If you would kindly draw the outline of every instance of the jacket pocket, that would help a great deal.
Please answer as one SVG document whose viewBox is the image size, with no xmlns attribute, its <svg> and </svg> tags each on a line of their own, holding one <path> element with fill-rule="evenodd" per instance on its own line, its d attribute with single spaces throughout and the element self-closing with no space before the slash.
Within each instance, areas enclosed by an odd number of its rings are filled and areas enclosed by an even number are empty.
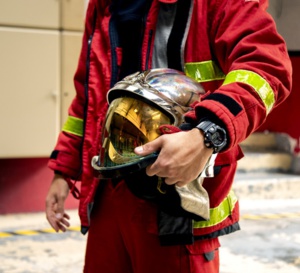
<svg viewBox="0 0 300 273">
<path fill-rule="evenodd" d="M 219 250 L 220 244 L 217 238 L 213 239 L 203 240 L 196 241 L 193 245 L 185 245 L 187 256 L 187 260 L 189 269 L 188 273 L 195 273 L 199 272 L 204 273 L 219 273 Z"/>
</svg>

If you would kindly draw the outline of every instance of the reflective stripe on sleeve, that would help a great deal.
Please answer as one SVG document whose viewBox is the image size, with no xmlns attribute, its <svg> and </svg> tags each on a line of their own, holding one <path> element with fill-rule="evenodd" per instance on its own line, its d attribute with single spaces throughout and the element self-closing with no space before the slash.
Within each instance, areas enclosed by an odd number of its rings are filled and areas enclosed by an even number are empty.
<svg viewBox="0 0 300 273">
<path fill-rule="evenodd" d="M 223 80 L 225 77 L 224 73 L 221 70 L 217 65 L 216 63 L 210 60 L 210 61 L 199 62 L 187 63 L 185 65 L 184 71 L 186 75 L 199 82 L 205 82 L 217 80 Z"/>
<path fill-rule="evenodd" d="M 231 215 L 237 201 L 237 198 L 233 191 L 230 191 L 230 192 L 226 198 L 221 202 L 219 206 L 210 209 L 210 220 L 206 221 L 194 221 L 193 223 L 193 227 L 196 228 L 204 228 L 213 226 L 218 224 L 225 220 L 227 217 Z"/>
<path fill-rule="evenodd" d="M 64 125 L 62 129 L 62 131 L 66 132 L 82 137 L 83 135 L 83 119 L 77 118 L 78 117 L 68 116 L 68 118 Z"/>
<path fill-rule="evenodd" d="M 225 85 L 236 82 L 243 83 L 251 86 L 259 96 L 265 105 L 267 114 L 270 112 L 275 102 L 275 98 L 274 91 L 266 80 L 258 74 L 254 72 L 246 70 L 234 70 L 227 74 L 225 79 L 223 85 Z"/>
</svg>

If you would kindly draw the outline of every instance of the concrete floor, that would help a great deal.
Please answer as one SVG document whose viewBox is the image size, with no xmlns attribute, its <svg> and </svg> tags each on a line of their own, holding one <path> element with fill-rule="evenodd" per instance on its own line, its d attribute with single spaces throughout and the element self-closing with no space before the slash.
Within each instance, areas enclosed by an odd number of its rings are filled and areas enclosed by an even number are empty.
<svg viewBox="0 0 300 273">
<path fill-rule="evenodd" d="M 247 200 L 241 201 L 241 211 L 242 217 L 241 224 L 242 230 L 233 234 L 221 238 L 222 246 L 220 250 L 221 260 L 221 273 L 269 273 L 300 273 L 300 199 L 293 199 L 289 200 Z M 35 213 L 33 214 L 16 214 L 0 216 L 0 273 L 77 273 L 82 272 L 86 237 L 82 235 L 77 231 L 70 231 L 58 234 L 51 232 L 43 213 Z M 72 227 L 76 230 L 80 224 L 76 211 L 70 211 Z"/>
</svg>

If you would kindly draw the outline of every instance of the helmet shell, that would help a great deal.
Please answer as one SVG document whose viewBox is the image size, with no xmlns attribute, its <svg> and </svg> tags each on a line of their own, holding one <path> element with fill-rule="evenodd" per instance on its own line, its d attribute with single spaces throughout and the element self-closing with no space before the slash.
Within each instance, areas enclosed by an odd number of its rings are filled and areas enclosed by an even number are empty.
<svg viewBox="0 0 300 273">
<path fill-rule="evenodd" d="M 182 72 L 172 69 L 164 68 L 160 68 L 132 74 L 115 84 L 115 86 L 108 91 L 107 100 L 109 104 L 116 98 L 127 96 L 135 98 L 146 102 L 155 106 L 169 116 L 172 120 L 174 126 L 179 126 L 183 121 L 183 117 L 185 113 L 191 110 L 191 105 L 195 102 L 200 101 L 200 97 L 204 92 L 202 85 L 194 80 L 188 77 Z"/>
</svg>

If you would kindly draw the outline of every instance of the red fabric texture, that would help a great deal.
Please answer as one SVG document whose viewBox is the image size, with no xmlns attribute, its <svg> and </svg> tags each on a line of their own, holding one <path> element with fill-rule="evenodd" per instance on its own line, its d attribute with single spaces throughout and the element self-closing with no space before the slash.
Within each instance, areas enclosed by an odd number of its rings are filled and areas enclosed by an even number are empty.
<svg viewBox="0 0 300 273">
<path fill-rule="evenodd" d="M 236 171 L 237 163 L 233 164 L 229 164 L 222 167 L 220 172 L 213 178 L 206 178 L 204 181 L 203 186 L 207 191 L 210 198 L 210 207 L 213 208 L 217 207 L 224 199 L 228 194 L 228 187 L 232 187 L 233 179 Z M 239 203 L 237 202 L 234 207 L 230 215 L 225 219 L 219 223 L 211 227 L 201 228 L 194 228 L 194 235 L 204 235 L 227 227 L 239 221 Z M 215 190 L 216 185 L 218 185 L 218 190 Z M 232 181 L 231 184 L 227 181 Z"/>
<path fill-rule="evenodd" d="M 170 134 L 174 133 L 181 132 L 181 129 L 175 126 L 171 125 L 161 125 L 159 128 L 159 129 L 162 135 L 163 134 Z"/>
<path fill-rule="evenodd" d="M 295 154 L 300 154 L 300 122 L 298 121 L 299 113 L 299 106 L 298 106 L 300 99 L 300 82 L 298 78 L 300 74 L 300 56 L 291 56 L 291 58 L 293 69 L 293 88 L 291 94 L 278 108 L 278 110 L 271 112 L 266 121 L 257 131 L 265 131 L 285 133 L 289 135 L 292 138 L 297 141 L 297 143 L 294 150 Z"/>
<path fill-rule="evenodd" d="M 104 191 L 97 199 L 91 217 L 91 227 L 89 232 L 85 262 L 84 273 L 153 273 L 172 273 L 176 272 L 185 273 L 215 273 L 219 272 L 219 256 L 218 249 L 220 245 L 218 239 L 213 239 L 200 241 L 196 241 L 193 245 L 184 246 L 182 245 L 161 247 L 157 235 L 157 209 L 155 204 L 139 199 L 130 192 L 124 182 L 120 182 L 114 189 L 110 182 L 105 187 Z M 209 252 L 213 252 L 214 257 L 210 260 L 206 257 Z"/>
<path fill-rule="evenodd" d="M 265 1 L 261 1 L 261 5 L 258 1 L 230 1 L 196 1 L 194 8 L 195 18 L 205 10 L 208 10 L 208 18 L 201 24 L 196 20 L 192 20 L 186 48 L 186 62 L 194 62 L 206 60 L 217 59 L 218 64 L 225 74 L 238 69 L 253 71 L 266 79 L 274 91 L 276 100 L 275 107 L 279 105 L 289 94 L 291 90 L 291 63 L 288 55 L 286 51 L 286 46 L 281 36 L 276 34 L 276 28 L 272 18 L 265 11 L 266 5 Z M 267 117 L 265 108 L 262 101 L 252 87 L 238 83 L 234 83 L 220 87 L 221 82 L 204 84 L 205 89 L 212 92 L 227 95 L 236 101 L 243 109 L 237 116 L 234 116 L 229 109 L 219 102 L 211 100 L 202 99 L 195 107 L 196 118 L 199 119 L 204 111 L 208 111 L 214 113 L 226 126 L 229 136 L 229 144 L 226 148 L 230 149 L 242 141 L 259 127 Z M 208 29 L 209 36 L 201 35 L 194 35 L 195 32 L 201 33 Z M 212 47 L 198 46 L 203 44 L 206 45 L 210 44 Z"/>
<path fill-rule="evenodd" d="M 185 47 L 184 62 L 201 62 L 211 60 L 216 61 L 225 74 L 237 69 L 251 70 L 257 73 L 267 80 L 275 93 L 276 106 L 286 98 L 290 91 L 291 69 L 285 44 L 281 37 L 276 32 L 276 28 L 272 19 L 256 1 L 232 0 L 223 1 L 217 0 L 195 0 L 194 4 L 190 27 Z M 60 134 L 55 150 L 68 156 L 58 155 L 57 159 L 50 159 L 49 168 L 60 171 L 67 175 L 73 176 L 81 174 L 81 189 L 79 215 L 83 226 L 89 226 L 88 206 L 93 202 L 96 188 L 99 182 L 93 175 L 91 164 L 91 158 L 99 153 L 101 128 L 107 109 L 106 94 L 110 87 L 112 63 L 112 49 L 110 44 L 109 29 L 110 15 L 108 1 L 101 1 L 91 0 L 87 12 L 86 26 L 83 39 L 83 44 L 75 79 L 75 85 L 77 93 L 69 110 L 69 114 L 85 120 L 84 137 L 80 138 L 64 133 Z M 236 116 L 224 105 L 217 101 L 203 99 L 196 105 L 194 114 L 190 117 L 197 121 L 204 111 L 215 113 L 224 124 L 229 134 L 229 144 L 226 151 L 218 155 L 217 163 L 222 165 L 233 164 L 232 171 L 235 167 L 236 161 L 243 155 L 237 145 L 261 125 L 266 117 L 266 111 L 261 99 L 251 87 L 243 84 L 233 83 L 221 87 L 221 81 L 203 83 L 204 87 L 207 91 L 224 94 L 235 100 L 241 107 L 241 112 Z M 159 0 L 154 0 L 147 17 L 142 46 L 141 50 L 142 68 L 146 69 L 146 63 L 151 65 L 155 30 L 157 16 L 159 8 Z M 221 179 L 217 177 L 211 179 L 208 185 L 212 204 L 218 204 L 222 201 L 220 197 L 228 194 L 232 185 L 233 174 L 230 170 L 230 175 L 225 176 Z M 234 223 L 236 217 L 226 219 L 226 226 Z M 97 11 L 97 17 L 94 24 L 94 11 Z M 90 51 L 87 60 L 87 52 L 90 44 Z M 122 58 L 120 51 L 116 58 Z M 208 234 L 213 229 L 207 229 Z M 116 63 L 121 63 L 118 59 Z"/>
</svg>

